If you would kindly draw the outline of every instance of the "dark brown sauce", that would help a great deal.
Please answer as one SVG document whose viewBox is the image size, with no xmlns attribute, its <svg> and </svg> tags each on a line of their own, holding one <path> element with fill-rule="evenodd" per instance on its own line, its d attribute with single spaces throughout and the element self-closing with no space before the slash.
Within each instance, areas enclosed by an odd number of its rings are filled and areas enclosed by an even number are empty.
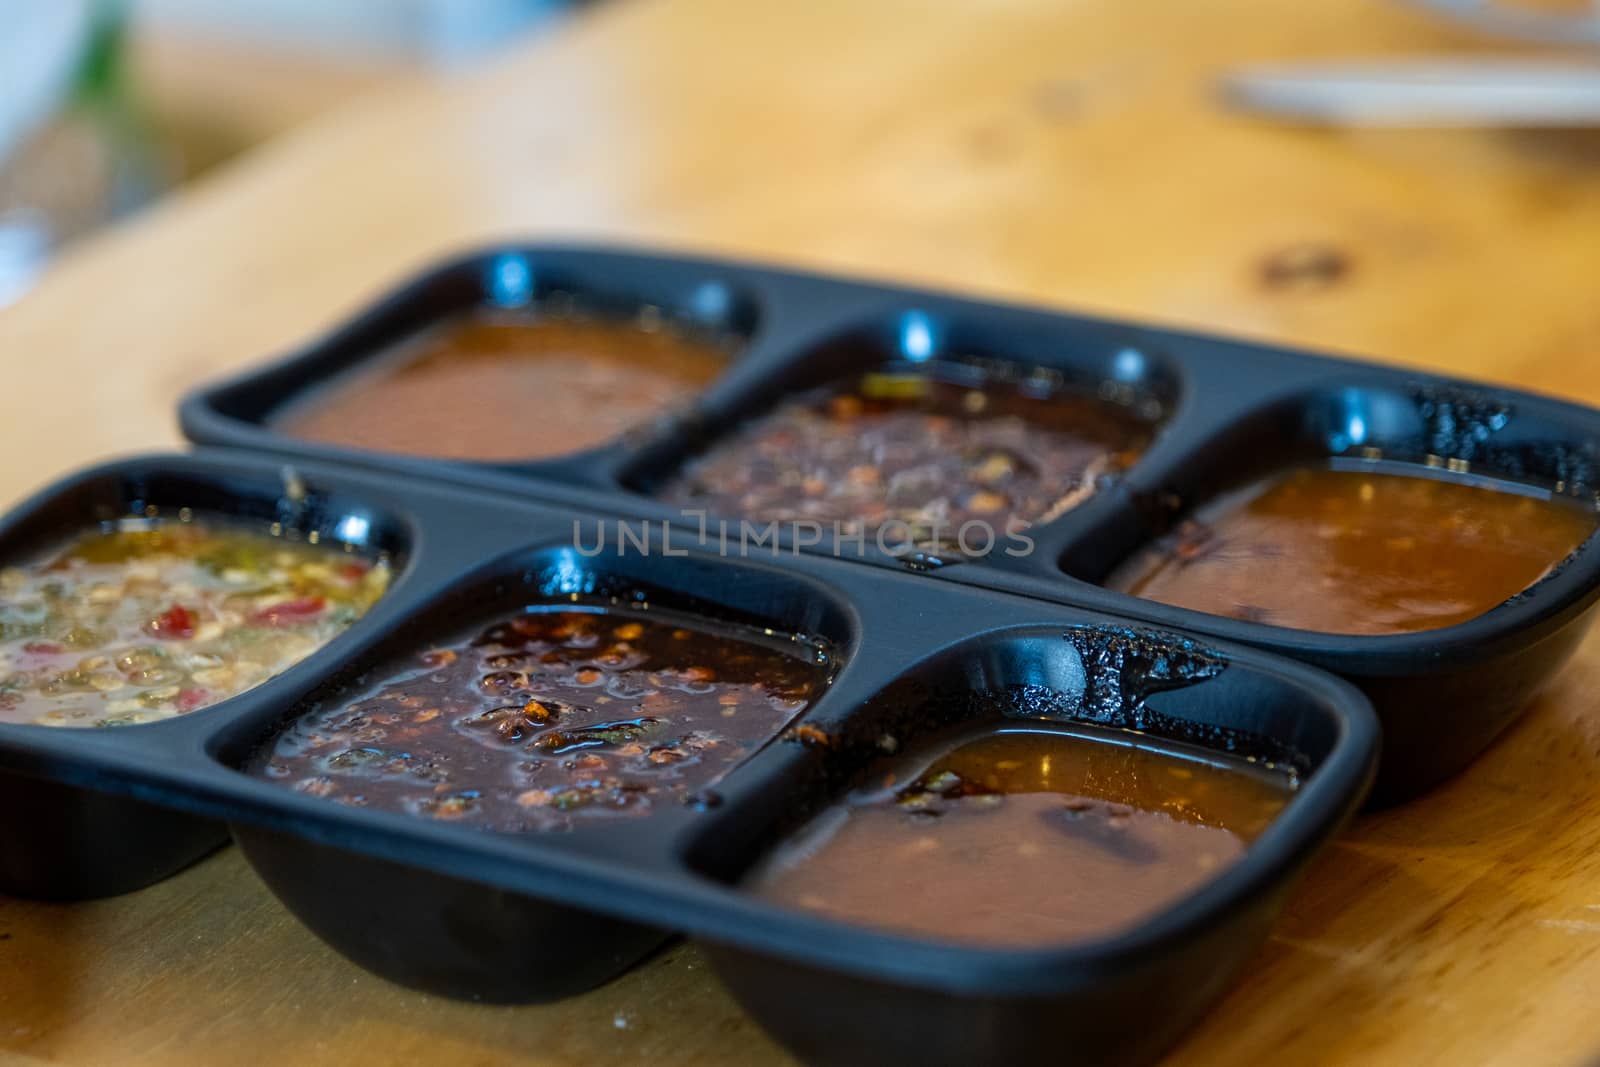
<svg viewBox="0 0 1600 1067">
<path fill-rule="evenodd" d="M 965 549 L 958 543 L 961 526 L 974 520 L 988 525 L 1000 542 L 1010 525 L 1050 521 L 1094 493 L 1103 478 L 1126 468 L 1149 443 L 1153 426 L 1124 407 L 1031 380 L 979 381 L 956 366 L 899 364 L 795 399 L 741 427 L 688 464 L 658 492 L 667 502 L 734 518 L 838 524 L 844 532 L 874 534 L 929 549 L 978 551 L 976 530 Z"/>
<path fill-rule="evenodd" d="M 1595 513 L 1576 504 L 1484 488 L 1454 480 L 1362 470 L 1307 467 L 1277 475 L 1206 507 L 1173 535 L 1121 567 L 1106 584 L 1144 598 L 1229 617 L 1301 629 L 1350 634 L 1386 634 L 1440 628 L 1473 619 L 1528 588 L 1568 557 L 1596 527 Z"/>
<path fill-rule="evenodd" d="M 253 775 L 346 804 L 404 812 L 503 832 L 565 828 L 576 818 L 645 814 L 662 801 L 688 802 L 776 734 L 824 690 L 832 668 L 823 645 L 798 639 L 769 639 L 754 631 L 711 632 L 668 613 L 532 609 L 380 669 L 381 678 L 362 695 L 297 720 L 245 768 Z"/>
<path fill-rule="evenodd" d="M 481 461 L 503 461 L 554 456 L 598 446 L 668 410 L 685 405 L 726 366 L 727 352 L 663 325 L 652 329 L 624 321 L 545 314 L 539 317 L 482 313 L 448 324 L 404 344 L 371 371 L 333 385 L 287 411 L 276 421 L 277 429 L 301 439 L 384 452 Z"/>
<path fill-rule="evenodd" d="M 933 760 L 912 760 L 909 775 L 891 774 L 813 821 L 767 859 L 746 882 L 753 891 L 768 899 L 835 919 L 944 940 L 1011 947 L 1054 945 L 1109 936 L 1132 927 L 1206 884 L 1237 859 L 1283 808 L 1295 787 L 1292 778 L 1250 764 L 1157 747 L 1150 739 L 1117 731 L 1016 729 L 966 736 Z"/>
</svg>

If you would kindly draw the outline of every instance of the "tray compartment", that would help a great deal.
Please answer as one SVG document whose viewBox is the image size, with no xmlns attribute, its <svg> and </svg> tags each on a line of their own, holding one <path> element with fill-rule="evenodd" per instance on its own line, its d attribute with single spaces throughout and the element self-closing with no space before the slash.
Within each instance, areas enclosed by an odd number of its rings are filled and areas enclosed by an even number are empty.
<svg viewBox="0 0 1600 1067">
<path fill-rule="evenodd" d="M 921 304 L 893 296 L 879 297 L 869 312 L 774 356 L 770 372 L 741 389 L 724 391 L 703 407 L 679 434 L 643 451 L 619 473 L 619 488 L 653 498 L 671 487 L 674 478 L 703 456 L 729 446 L 728 435 L 759 425 L 791 398 L 851 393 L 862 375 L 875 371 L 910 374 L 930 373 L 935 381 L 996 390 L 999 396 L 1039 397 L 1037 415 L 1047 422 L 1050 397 L 1089 405 L 1155 439 L 1183 395 L 1183 376 L 1175 363 L 1139 346 L 1143 338 L 1133 331 L 1023 311 L 931 298 Z M 1058 525 L 1091 521 L 1125 470 L 1103 480 L 1108 483 L 1050 523 L 1034 523 L 1031 535 L 1051 541 Z M 957 562 L 971 557 L 953 550 L 918 554 L 922 562 Z M 736 508 L 717 509 L 713 503 L 706 508 L 729 520 L 749 519 Z M 652 506 L 672 510 L 697 506 L 670 499 L 655 499 Z M 1005 530 L 1000 528 L 992 540 L 1002 541 Z M 994 526 L 1004 527 L 1003 516 L 996 515 Z M 1003 555 L 990 549 L 990 559 Z"/>
<path fill-rule="evenodd" d="M 1224 428 L 1191 441 L 1183 453 L 1135 473 L 1133 496 L 1143 528 L 1137 531 L 1137 542 L 1123 544 L 1123 556 L 1170 528 L 1177 519 L 1222 494 L 1298 464 L 1340 457 L 1414 465 L 1466 478 L 1501 479 L 1555 492 L 1593 507 L 1600 492 L 1600 456 L 1588 432 L 1599 420 L 1595 413 L 1540 398 L 1518 398 L 1502 392 L 1385 375 L 1364 381 L 1357 377 L 1284 396 L 1240 413 Z M 1100 582 L 1122 559 L 1104 559 L 1099 566 L 1071 557 L 1060 562 L 1070 576 Z"/>
<path fill-rule="evenodd" d="M 271 448 L 313 458 L 334 458 L 449 477 L 451 472 L 531 472 L 581 482 L 586 470 L 605 465 L 622 441 L 548 457 L 500 461 L 435 458 L 299 440 L 275 425 L 284 414 L 321 391 L 357 385 L 363 377 L 395 365 L 402 346 L 431 328 L 476 312 L 514 313 L 538 308 L 575 309 L 602 319 L 659 323 L 727 349 L 727 369 L 737 367 L 766 333 L 764 303 L 759 289 L 733 271 L 708 263 L 667 270 L 647 258 L 554 250 L 503 249 L 477 253 L 420 275 L 321 340 L 255 372 L 190 397 L 181 407 L 180 420 L 190 438 L 208 443 Z M 624 434 L 624 438 L 645 438 L 671 424 L 681 412 L 669 408 Z"/>
<path fill-rule="evenodd" d="M 1214 497 L 1296 464 L 1342 458 L 1351 465 L 1481 484 L 1527 486 L 1594 508 L 1600 473 L 1595 444 L 1600 415 L 1575 405 L 1493 389 L 1470 388 L 1396 373 L 1325 372 L 1314 387 L 1290 389 L 1193 443 L 1192 447 L 1139 470 L 1118 513 L 1058 557 L 1059 573 L 1016 584 L 1039 595 L 1145 616 L 1164 624 L 1259 646 L 1328 669 L 1358 684 L 1373 702 L 1385 730 L 1384 762 L 1371 801 L 1380 806 L 1416 797 L 1458 772 L 1480 753 L 1553 678 L 1591 625 L 1600 588 L 1600 534 L 1592 536 L 1548 576 L 1479 617 L 1441 629 L 1381 635 L 1325 634 L 1243 621 L 1146 600 L 1098 587 L 1119 564 L 1168 532 L 1177 520 Z M 1450 730 L 1437 729 L 1441 716 L 1448 716 Z"/>
<path fill-rule="evenodd" d="M 1088 1063 L 1144 1063 L 1161 1054 L 1216 999 L 1264 937 L 1306 859 L 1354 808 L 1376 762 L 1376 730 L 1347 686 L 1237 650 L 1225 652 L 1174 636 L 1100 621 L 1063 627 L 1012 626 L 942 649 L 869 698 L 820 745 L 792 747 L 760 793 L 702 826 L 685 858 L 694 869 L 720 882 L 735 882 L 787 834 L 830 805 L 885 759 L 886 737 L 901 754 L 953 724 L 1087 723 L 1126 727 L 1212 751 L 1252 755 L 1294 766 L 1304 775 L 1301 788 L 1244 857 L 1211 882 L 1125 933 L 1073 945 L 1012 950 L 933 942 L 801 913 L 739 893 L 769 935 L 732 940 L 712 929 L 704 934 L 714 964 L 738 999 L 771 1033 L 807 1063 L 1057 1063 L 1064 1047 Z"/>
<path fill-rule="evenodd" d="M 276 523 L 302 534 L 316 532 L 330 543 L 355 543 L 367 556 L 386 554 L 396 568 L 396 586 L 404 579 L 414 532 L 402 513 L 376 504 L 356 493 L 327 489 L 317 477 L 286 476 L 278 465 L 233 466 L 176 458 L 118 463 L 86 472 L 44 491 L 9 514 L 0 526 L 0 560 L 26 559 L 107 521 L 129 516 L 175 516 L 179 510 L 268 525 Z M 89 899 L 133 891 L 177 872 L 227 841 L 223 825 L 130 797 L 112 795 L 91 785 L 57 781 L 36 773 L 37 761 L 21 760 L 0 771 L 0 794 L 10 812 L 27 814 L 0 821 L 0 893 L 44 899 Z M 0 743 L 13 738 L 25 745 L 30 734 L 55 751 L 51 761 L 72 763 L 75 748 L 137 748 L 142 744 L 185 746 L 198 722 L 227 714 L 258 687 L 176 719 L 108 731 L 0 723 Z M 361 619 L 329 643 L 335 656 L 352 632 L 365 629 Z M 298 673 L 307 661 L 326 657 L 325 647 L 283 672 Z M 298 496 L 292 500 L 285 485 L 291 481 Z"/>
<path fill-rule="evenodd" d="M 368 856 L 328 843 L 308 844 L 271 828 L 236 821 L 230 828 L 257 873 L 308 927 L 347 958 L 399 984 L 461 999 L 501 1002 L 545 1001 L 582 992 L 628 969 L 671 936 L 662 929 L 392 860 Z M 805 577 L 705 557 L 584 556 L 571 546 L 549 546 L 514 552 L 456 581 L 306 698 L 289 716 L 239 718 L 216 736 L 210 747 L 217 761 L 232 768 L 249 764 L 279 726 L 325 707 L 338 707 L 401 664 L 414 670 L 414 650 L 446 644 L 531 605 L 613 604 L 619 620 L 648 619 L 651 611 L 667 610 L 661 621 L 755 628 L 810 635 L 826 641 L 835 664 L 846 661 L 857 639 L 851 611 L 830 589 Z M 645 867 L 665 862 L 664 847 L 695 811 L 664 792 L 653 798 L 648 813 L 626 818 L 573 814 L 568 828 L 502 834 L 441 824 L 440 831 L 526 840 L 545 847 L 632 857 Z M 419 817 L 372 809 L 388 821 L 425 822 Z M 251 786 L 283 793 L 282 787 L 252 780 Z M 769 743 L 781 734 L 782 722 L 775 720 Z M 744 762 L 767 743 L 759 741 Z"/>
</svg>

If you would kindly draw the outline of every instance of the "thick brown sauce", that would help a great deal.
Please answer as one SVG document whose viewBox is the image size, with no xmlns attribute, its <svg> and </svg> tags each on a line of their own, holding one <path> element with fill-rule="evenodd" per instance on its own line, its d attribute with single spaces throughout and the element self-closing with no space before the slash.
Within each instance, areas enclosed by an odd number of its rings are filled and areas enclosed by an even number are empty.
<svg viewBox="0 0 1600 1067">
<path fill-rule="evenodd" d="M 831 918 L 939 939 L 1009 947 L 1051 945 L 1100 938 L 1126 930 L 1188 895 L 1237 860 L 1287 803 L 1293 780 L 1243 763 L 1225 765 L 1125 742 L 1132 736 L 1104 730 L 1099 737 L 1041 730 L 1010 730 L 963 740 L 931 762 L 912 763 L 910 776 L 891 776 L 813 821 L 754 872 L 747 885 L 762 897 Z"/>
<path fill-rule="evenodd" d="M 644 814 L 660 803 L 690 801 L 774 735 L 822 693 L 831 669 L 824 647 L 809 641 L 766 638 L 753 631 L 709 632 L 660 612 L 529 610 L 385 667 L 370 690 L 294 722 L 245 769 L 253 775 L 335 801 L 503 831 L 564 829 L 576 818 Z"/>
<path fill-rule="evenodd" d="M 552 315 L 534 318 L 482 314 L 444 326 L 405 345 L 371 372 L 334 385 L 287 411 L 275 425 L 296 438 L 375 451 L 481 461 L 503 461 L 554 456 L 598 446 L 670 409 L 683 406 L 726 367 L 727 352 L 713 345 L 695 341 L 666 326 L 648 330 L 627 322 Z"/>
<path fill-rule="evenodd" d="M 665 484 L 658 495 L 672 504 L 705 509 L 710 514 L 744 519 L 838 523 L 845 533 L 865 532 L 925 548 L 982 552 L 976 528 L 963 549 L 958 536 L 962 524 L 978 521 L 993 529 L 995 542 L 1004 543 L 1009 524 L 1050 521 L 1094 493 L 1102 478 L 1126 468 L 1148 445 L 1153 426 L 1120 406 L 1048 386 L 997 380 L 977 385 L 945 378 L 957 369 L 935 365 L 899 365 L 797 398 L 734 431 Z"/>
<path fill-rule="evenodd" d="M 1473 619 L 1527 588 L 1570 555 L 1596 527 L 1596 514 L 1577 505 L 1489 489 L 1449 480 L 1347 469 L 1301 468 L 1269 479 L 1207 508 L 1167 539 L 1120 568 L 1107 585 L 1144 598 L 1229 617 L 1307 630 L 1372 635 L 1435 629 Z"/>
</svg>

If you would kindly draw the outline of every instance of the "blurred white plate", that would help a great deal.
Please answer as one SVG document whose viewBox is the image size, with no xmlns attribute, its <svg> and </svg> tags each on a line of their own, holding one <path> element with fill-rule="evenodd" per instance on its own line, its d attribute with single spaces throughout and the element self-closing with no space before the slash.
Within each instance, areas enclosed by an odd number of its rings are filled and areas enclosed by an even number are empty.
<svg viewBox="0 0 1600 1067">
<path fill-rule="evenodd" d="M 1222 80 L 1224 96 L 1230 104 L 1259 112 L 1313 122 L 1363 125 L 1569 127 L 1600 126 L 1600 65 L 1491 58 L 1459 59 L 1424 59 L 1344 61 L 1256 67 L 1237 72 Z"/>
</svg>

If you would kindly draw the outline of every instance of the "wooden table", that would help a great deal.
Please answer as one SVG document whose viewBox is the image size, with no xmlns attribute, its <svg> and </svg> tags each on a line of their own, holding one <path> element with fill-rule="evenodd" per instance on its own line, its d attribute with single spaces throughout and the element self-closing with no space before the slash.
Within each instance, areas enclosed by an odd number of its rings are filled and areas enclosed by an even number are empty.
<svg viewBox="0 0 1600 1067">
<path fill-rule="evenodd" d="M 0 423 L 0 499 L 105 454 L 174 444 L 173 401 L 192 384 L 313 334 L 406 272 L 449 250 L 505 235 L 600 237 L 850 271 L 1344 350 L 1600 401 L 1600 136 L 1576 134 L 1325 132 L 1252 121 L 1214 106 L 1212 77 L 1245 60 L 1480 49 L 1407 11 L 1369 0 L 1219 0 L 1203 5 L 1154 0 L 820 0 L 769 6 L 741 0 L 632 0 L 597 8 L 479 77 L 404 88 L 335 113 L 67 258 L 35 293 L 0 315 L 0 347 L 8 378 Z M 1362 821 L 1317 865 L 1245 979 L 1174 1057 L 1176 1062 L 1567 1064 L 1600 1054 L 1600 637 L 1494 750 L 1433 797 Z M 344 962 L 293 923 L 229 851 L 160 886 L 122 899 L 68 907 L 0 901 L 0 1058 L 83 1064 L 331 1063 L 762 1064 L 783 1059 L 718 986 L 694 950 L 680 947 L 605 989 L 562 1005 L 507 1009 L 454 1004 L 398 990 Z"/>
</svg>

